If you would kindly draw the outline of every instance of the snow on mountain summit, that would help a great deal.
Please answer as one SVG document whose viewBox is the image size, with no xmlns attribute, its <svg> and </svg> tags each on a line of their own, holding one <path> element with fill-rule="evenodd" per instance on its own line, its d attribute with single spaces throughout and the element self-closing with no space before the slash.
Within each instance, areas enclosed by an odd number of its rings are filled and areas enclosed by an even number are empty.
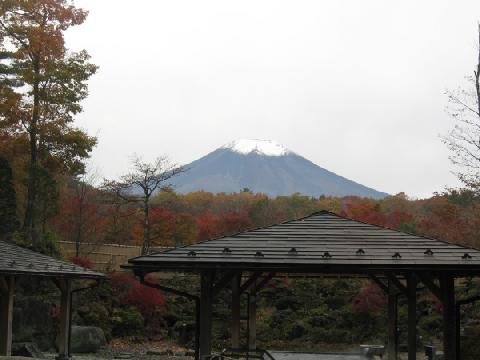
<svg viewBox="0 0 480 360">
<path fill-rule="evenodd" d="M 205 191 L 215 193 L 233 193 L 248 188 L 254 193 L 266 194 L 270 197 L 285 196 L 297 193 L 312 197 L 327 196 L 347 196 L 351 195 L 363 197 L 384 198 L 387 194 L 365 186 L 343 177 L 317 165 L 298 154 L 271 140 L 260 140 L 240 139 L 225 145 L 186 165 L 189 170 L 174 178 L 172 184 L 178 193 L 186 193 L 198 191 Z"/>
<path fill-rule="evenodd" d="M 283 156 L 292 152 L 286 148 L 282 145 L 274 141 L 270 140 L 248 139 L 239 139 L 223 146 L 222 148 L 229 149 L 238 153 L 243 154 L 248 154 L 253 152 L 257 153 L 261 155 L 270 156 Z"/>
</svg>

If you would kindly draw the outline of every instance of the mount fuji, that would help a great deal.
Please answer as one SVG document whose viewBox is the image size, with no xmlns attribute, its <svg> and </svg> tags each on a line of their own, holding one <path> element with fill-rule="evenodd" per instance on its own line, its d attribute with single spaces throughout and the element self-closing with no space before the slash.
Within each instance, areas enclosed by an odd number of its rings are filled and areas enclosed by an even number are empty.
<svg viewBox="0 0 480 360">
<path fill-rule="evenodd" d="M 340 176 L 321 167 L 281 145 L 271 140 L 261 140 L 241 139 L 225 145 L 185 166 L 189 170 L 173 179 L 172 184 L 177 192 L 186 193 L 200 190 L 217 193 L 222 192 L 237 192 L 246 187 L 253 192 L 266 194 L 272 197 L 297 193 L 314 197 L 324 196 L 341 196 L 354 195 L 363 197 L 382 198 L 389 195 Z"/>
</svg>

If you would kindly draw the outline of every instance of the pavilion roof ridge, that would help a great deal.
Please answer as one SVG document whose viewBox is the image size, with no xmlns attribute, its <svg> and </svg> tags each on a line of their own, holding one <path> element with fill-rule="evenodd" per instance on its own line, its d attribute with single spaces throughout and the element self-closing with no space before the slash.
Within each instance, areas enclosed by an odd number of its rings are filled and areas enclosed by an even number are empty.
<svg viewBox="0 0 480 360">
<path fill-rule="evenodd" d="M 188 244 L 177 247 L 167 249 L 160 251 L 156 251 L 149 254 L 144 255 L 140 255 L 129 259 L 129 261 L 148 256 L 159 254 L 163 254 L 171 252 L 176 250 L 181 249 L 187 248 L 193 245 L 199 245 L 207 243 L 213 241 L 220 240 L 226 238 L 235 237 L 241 234 L 258 230 L 269 228 L 275 226 L 286 224 L 296 221 L 300 221 L 307 218 L 320 214 L 331 213 L 327 210 L 321 210 L 302 217 L 293 219 L 270 225 L 264 226 L 260 226 L 253 228 L 239 231 L 233 234 L 229 234 L 200 241 L 194 244 Z"/>
<path fill-rule="evenodd" d="M 450 242 L 443 240 L 422 235 L 415 234 L 405 231 L 401 231 L 396 229 L 351 218 L 329 210 L 322 209 L 300 217 L 274 224 L 265 226 L 260 226 L 245 230 L 239 231 L 233 234 L 229 234 L 204 240 L 197 243 L 184 245 L 160 251 L 153 252 L 146 255 L 142 255 L 129 259 L 134 260 L 146 256 L 159 254 L 163 254 L 175 251 L 175 250 L 188 248 L 192 246 L 196 246 L 228 238 L 234 238 L 244 234 L 283 225 L 301 221 L 314 217 L 328 215 L 343 219 L 349 221 L 358 223 L 385 230 L 389 230 L 404 235 L 408 235 L 413 237 L 426 239 L 443 243 L 447 245 L 454 246 L 468 250 L 480 251 L 480 249 Z"/>
<path fill-rule="evenodd" d="M 48 276 L 54 276 L 103 278 L 104 274 L 81 266 L 65 260 L 56 258 L 42 253 L 37 252 L 25 246 L 4 240 L 0 240 L 0 273 L 13 273 L 11 274 L 24 273 Z"/>
<path fill-rule="evenodd" d="M 262 270 L 277 271 L 347 273 L 364 273 L 370 271 L 410 271 L 417 268 L 422 271 L 447 270 L 459 274 L 480 272 L 480 250 L 428 237 L 408 233 L 386 227 L 357 220 L 326 210 L 320 210 L 308 215 L 280 223 L 251 229 L 156 253 L 129 259 L 129 264 L 123 267 L 135 269 L 136 273 L 142 273 L 157 269 L 193 272 L 208 269 L 232 269 L 254 271 Z"/>
</svg>

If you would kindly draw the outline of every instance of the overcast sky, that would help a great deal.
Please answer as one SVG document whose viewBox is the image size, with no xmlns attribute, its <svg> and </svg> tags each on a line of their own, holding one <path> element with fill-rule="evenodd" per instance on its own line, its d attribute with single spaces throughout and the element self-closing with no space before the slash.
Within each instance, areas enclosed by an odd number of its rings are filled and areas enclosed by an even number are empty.
<svg viewBox="0 0 480 360">
<path fill-rule="evenodd" d="M 272 139 L 327 169 L 368 186 L 393 194 L 403 191 L 414 197 L 423 197 L 457 184 L 446 148 L 438 136 L 447 133 L 454 123 L 445 112 L 446 101 L 445 90 L 465 85 L 465 76 L 473 72 L 476 53 L 476 29 L 480 16 L 480 1 L 385 1 L 333 0 L 329 1 L 273 0 L 213 1 L 199 0 L 76 0 L 75 4 L 91 11 L 87 22 L 67 33 L 67 46 L 73 50 L 87 49 L 100 70 L 90 81 L 90 93 L 78 122 L 79 126 L 98 136 L 99 143 L 92 156 L 92 164 L 104 177 L 116 177 L 129 169 L 129 156 L 135 152 L 150 160 L 165 153 L 178 163 L 188 163 L 224 144 L 239 138 Z"/>
</svg>

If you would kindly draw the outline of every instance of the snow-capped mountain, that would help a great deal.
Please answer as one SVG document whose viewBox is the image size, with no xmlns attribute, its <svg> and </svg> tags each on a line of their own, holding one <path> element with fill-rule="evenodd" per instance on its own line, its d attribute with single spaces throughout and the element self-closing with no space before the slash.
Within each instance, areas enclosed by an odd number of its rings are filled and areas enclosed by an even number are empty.
<svg viewBox="0 0 480 360">
<path fill-rule="evenodd" d="M 245 155 L 254 152 L 260 155 L 271 156 L 283 156 L 288 154 L 292 152 L 283 146 L 271 140 L 245 139 L 241 139 L 232 142 L 221 147 L 221 148 L 225 149 L 229 149 L 238 153 Z"/>
<path fill-rule="evenodd" d="M 362 185 L 331 172 L 315 164 L 274 141 L 266 140 L 241 139 L 232 142 L 221 147 L 201 158 L 187 165 L 188 171 L 173 179 L 173 184 L 177 192 L 184 193 L 202 190 L 212 192 L 237 192 L 242 189 L 247 188 L 254 192 L 264 193 L 270 196 L 289 195 L 297 193 L 315 197 L 326 195 L 340 196 L 353 195 L 376 198 L 384 198 L 387 194 Z"/>
</svg>

